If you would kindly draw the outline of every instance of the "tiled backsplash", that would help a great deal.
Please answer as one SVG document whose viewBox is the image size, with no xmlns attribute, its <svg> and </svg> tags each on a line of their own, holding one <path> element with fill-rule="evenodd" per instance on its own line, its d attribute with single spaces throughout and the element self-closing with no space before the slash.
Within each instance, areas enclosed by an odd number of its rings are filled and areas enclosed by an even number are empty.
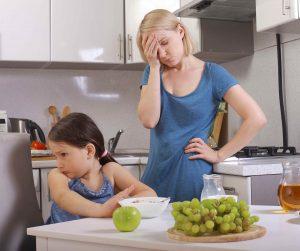
<svg viewBox="0 0 300 251">
<path fill-rule="evenodd" d="M 137 106 L 140 94 L 139 83 L 142 72 L 138 71 L 82 70 L 60 70 L 26 69 L 0 69 L 0 110 L 6 110 L 9 117 L 17 117 L 28 118 L 38 123 L 46 134 L 50 131 L 50 117 L 47 109 L 49 105 L 55 105 L 61 113 L 61 111 L 64 105 L 69 105 L 72 111 L 86 113 L 94 119 L 104 135 L 106 142 L 111 137 L 115 136 L 116 132 L 120 129 L 124 129 L 125 133 L 121 137 L 118 146 L 120 148 L 149 148 L 149 130 L 145 129 L 138 120 L 137 113 Z"/>
</svg>

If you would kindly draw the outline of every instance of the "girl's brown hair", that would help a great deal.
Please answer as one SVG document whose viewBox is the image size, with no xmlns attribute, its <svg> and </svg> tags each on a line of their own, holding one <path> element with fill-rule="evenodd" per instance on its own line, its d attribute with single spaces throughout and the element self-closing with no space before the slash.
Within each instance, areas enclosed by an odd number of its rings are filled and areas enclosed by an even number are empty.
<svg viewBox="0 0 300 251">
<path fill-rule="evenodd" d="M 105 153 L 104 138 L 101 132 L 95 123 L 90 117 L 85 114 L 81 113 L 71 113 L 60 120 L 50 131 L 48 135 L 48 139 L 55 142 L 63 142 L 68 144 L 79 148 L 83 148 L 90 143 L 94 145 L 96 150 L 95 156 L 99 161 L 102 166 L 109 162 L 117 162 L 108 152 L 104 157 L 100 157 Z"/>
<path fill-rule="evenodd" d="M 137 35 L 137 43 L 141 56 L 146 63 L 147 61 L 144 52 L 142 44 L 142 34 L 149 31 L 154 30 L 171 30 L 175 31 L 179 24 L 183 28 L 184 32 L 183 43 L 185 55 L 187 56 L 193 53 L 193 43 L 190 35 L 187 29 L 183 23 L 172 13 L 167 10 L 163 9 L 155 9 L 145 15 L 139 27 Z"/>
</svg>

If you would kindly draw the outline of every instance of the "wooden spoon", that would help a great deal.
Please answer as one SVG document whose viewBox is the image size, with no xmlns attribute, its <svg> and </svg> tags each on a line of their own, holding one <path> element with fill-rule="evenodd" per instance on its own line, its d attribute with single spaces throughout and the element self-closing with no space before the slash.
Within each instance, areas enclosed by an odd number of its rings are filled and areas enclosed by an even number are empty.
<svg viewBox="0 0 300 251">
<path fill-rule="evenodd" d="M 54 126 L 58 121 L 57 113 L 57 109 L 56 106 L 52 105 L 51 104 L 48 108 L 49 113 L 52 117 L 52 121 L 51 125 Z"/>
<path fill-rule="evenodd" d="M 62 118 L 63 118 L 71 113 L 71 110 L 69 106 L 67 105 L 63 107 L 62 112 Z"/>
</svg>

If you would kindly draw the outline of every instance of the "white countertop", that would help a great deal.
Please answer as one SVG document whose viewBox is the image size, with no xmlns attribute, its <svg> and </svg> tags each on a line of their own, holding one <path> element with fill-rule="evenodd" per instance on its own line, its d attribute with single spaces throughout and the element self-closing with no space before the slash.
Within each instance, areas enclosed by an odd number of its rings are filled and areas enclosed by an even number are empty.
<svg viewBox="0 0 300 251">
<path fill-rule="evenodd" d="M 117 157 L 119 158 L 114 158 L 122 165 L 146 165 L 147 163 L 148 158 L 146 157 Z M 51 168 L 56 167 L 56 160 L 36 160 L 32 161 L 32 168 L 36 169 L 43 168 Z"/>
<path fill-rule="evenodd" d="M 243 176 L 269 175 L 276 174 L 282 174 L 283 169 L 282 164 L 283 161 L 294 160 L 300 161 L 300 155 L 292 155 L 290 156 L 264 157 L 250 158 L 239 158 L 233 157 L 229 158 L 224 161 L 217 164 L 214 164 L 213 168 L 213 172 L 216 173 L 232 175 Z"/>
<path fill-rule="evenodd" d="M 266 227 L 267 231 L 265 236 L 258 239 L 246 241 L 225 243 L 191 243 L 172 240 L 167 237 L 166 230 L 174 225 L 174 223 L 170 213 L 170 209 L 164 212 L 162 216 L 152 219 L 143 219 L 140 225 L 134 232 L 126 233 L 118 232 L 115 228 L 111 219 L 103 219 L 87 218 L 69 222 L 31 228 L 27 229 L 27 234 L 36 236 L 45 241 L 57 240 L 61 243 L 63 241 L 70 244 L 87 246 L 89 245 L 108 246 L 117 248 L 126 247 L 128 251 L 132 248 L 155 250 L 176 250 L 180 251 L 187 250 L 261 250 L 265 251 L 270 250 L 275 251 L 279 250 L 300 251 L 300 217 L 294 213 L 284 214 L 286 213 L 279 213 L 280 207 L 270 206 L 251 206 L 251 213 L 260 217 L 259 225 Z"/>
</svg>

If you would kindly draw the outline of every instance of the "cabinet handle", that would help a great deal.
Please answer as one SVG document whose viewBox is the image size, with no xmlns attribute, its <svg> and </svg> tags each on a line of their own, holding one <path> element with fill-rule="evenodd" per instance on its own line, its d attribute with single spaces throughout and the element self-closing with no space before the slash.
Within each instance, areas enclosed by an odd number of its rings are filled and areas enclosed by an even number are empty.
<svg viewBox="0 0 300 251">
<path fill-rule="evenodd" d="M 122 46 L 123 41 L 122 36 L 120 33 L 118 37 L 119 45 L 119 51 L 118 56 L 120 61 L 123 59 Z"/>
<path fill-rule="evenodd" d="M 287 13 L 288 15 L 287 10 L 290 10 L 290 2 L 286 0 L 282 0 L 282 15 L 287 15 Z"/>
<path fill-rule="evenodd" d="M 128 35 L 128 60 L 134 61 L 133 60 L 133 54 L 132 41 L 132 37 L 129 33 Z"/>
</svg>

